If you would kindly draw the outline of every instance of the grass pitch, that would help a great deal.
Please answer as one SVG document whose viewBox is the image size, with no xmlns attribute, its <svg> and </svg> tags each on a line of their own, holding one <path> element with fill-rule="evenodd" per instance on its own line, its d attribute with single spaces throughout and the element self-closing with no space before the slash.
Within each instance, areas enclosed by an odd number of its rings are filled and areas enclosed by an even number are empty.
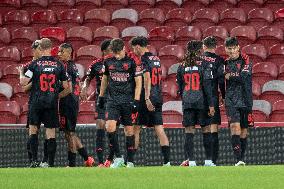
<svg viewBox="0 0 284 189">
<path fill-rule="evenodd" d="M 0 189 L 76 189 L 86 189 L 90 188 L 101 189 L 158 189 L 172 189 L 176 188 L 199 189 L 284 189 L 284 165 L 273 166 L 257 166 L 235 167 L 230 166 L 222 167 L 195 167 L 191 168 L 187 167 L 145 167 L 129 169 L 125 168 L 116 169 L 96 168 L 49 168 L 45 169 L 11 168 L 6 168 L 0 169 Z"/>
</svg>

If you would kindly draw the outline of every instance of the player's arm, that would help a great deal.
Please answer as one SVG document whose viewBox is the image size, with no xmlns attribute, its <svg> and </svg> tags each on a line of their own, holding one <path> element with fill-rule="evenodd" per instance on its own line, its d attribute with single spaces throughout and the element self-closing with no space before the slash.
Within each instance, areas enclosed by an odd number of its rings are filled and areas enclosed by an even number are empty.
<svg viewBox="0 0 284 189">
<path fill-rule="evenodd" d="M 81 93 L 80 95 L 83 100 L 87 100 L 87 89 L 89 88 L 90 84 L 90 83 L 95 76 L 96 72 L 95 74 L 95 69 L 93 68 L 94 62 L 89 68 L 86 79 L 85 79 L 81 88 Z"/>
<path fill-rule="evenodd" d="M 32 87 L 32 83 L 31 81 L 28 85 L 22 86 L 22 89 L 25 90 L 23 91 L 27 93 L 29 90 L 30 92 L 30 90 Z"/>
<path fill-rule="evenodd" d="M 102 78 L 100 89 L 100 93 L 99 96 L 102 97 L 105 95 L 105 92 L 108 85 L 108 75 L 106 75 L 104 74 Z"/>
<path fill-rule="evenodd" d="M 22 66 L 18 67 L 18 69 L 20 76 L 20 84 L 21 86 L 25 86 L 28 85 L 31 80 L 33 76 L 34 69 L 34 65 L 35 65 L 33 61 L 32 63 L 28 65 L 27 71 L 24 74 L 24 67 Z"/>
<path fill-rule="evenodd" d="M 205 94 L 205 96 L 209 106 L 209 115 L 212 116 L 215 114 L 214 105 L 215 104 L 214 101 L 213 90 L 212 86 L 213 82 L 213 76 L 211 70 L 209 70 L 202 68 L 202 73 L 201 77 L 203 86 L 203 90 Z"/>
<path fill-rule="evenodd" d="M 63 98 L 70 94 L 71 92 L 72 94 L 72 89 L 73 91 L 72 86 L 72 82 L 70 81 L 63 81 L 62 83 L 64 90 L 59 93 L 59 98 Z M 64 82 L 66 86 L 64 88 Z"/>
<path fill-rule="evenodd" d="M 222 97 L 222 99 L 225 99 L 225 74 L 224 76 L 225 70 L 225 63 L 223 58 L 222 58 L 218 65 L 217 70 L 217 74 L 218 84 Z"/>
<path fill-rule="evenodd" d="M 182 65 L 180 65 L 177 70 L 176 80 L 178 88 L 178 92 L 177 90 L 178 96 L 179 94 L 182 98 L 183 90 L 184 90 L 183 87 L 184 85 L 183 84 L 182 69 Z"/>
<path fill-rule="evenodd" d="M 140 101 L 140 98 L 142 86 L 142 79 L 141 75 L 137 76 L 135 78 L 135 93 L 134 100 Z"/>
</svg>

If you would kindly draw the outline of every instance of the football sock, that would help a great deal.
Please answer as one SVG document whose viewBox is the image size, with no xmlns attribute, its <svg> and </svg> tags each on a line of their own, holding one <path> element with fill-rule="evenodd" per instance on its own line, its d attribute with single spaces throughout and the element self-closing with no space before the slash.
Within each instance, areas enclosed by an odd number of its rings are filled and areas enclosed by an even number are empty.
<svg viewBox="0 0 284 189">
<path fill-rule="evenodd" d="M 69 165 L 67 166 L 71 167 L 75 167 L 76 165 L 76 153 L 74 153 L 70 151 L 68 151 L 68 157 Z"/>
<path fill-rule="evenodd" d="M 105 130 L 103 129 L 97 129 L 96 138 L 96 151 L 98 159 L 99 164 L 100 164 L 104 163 L 103 154 L 104 156 L 104 146 L 105 140 L 104 142 L 105 134 Z"/>
<path fill-rule="evenodd" d="M 30 135 L 30 151 L 31 149 L 32 159 L 33 161 L 37 161 L 38 147 L 38 136 L 37 134 L 34 134 Z"/>
<path fill-rule="evenodd" d="M 88 159 L 88 154 L 85 148 L 83 147 L 77 150 L 79 154 L 84 160 L 85 161 L 89 160 Z"/>
<path fill-rule="evenodd" d="M 244 160 L 244 158 L 247 146 L 247 138 L 240 138 L 241 148 L 241 160 Z"/>
<path fill-rule="evenodd" d="M 48 143 L 48 139 L 45 139 L 44 143 L 44 147 L 43 152 L 44 150 L 43 158 L 42 162 L 47 162 L 48 160 L 48 152 L 47 147 Z"/>
<path fill-rule="evenodd" d="M 206 160 L 211 160 L 212 156 L 211 158 L 211 152 L 212 154 L 211 149 L 211 133 L 203 133 L 203 145 L 205 150 Z"/>
<path fill-rule="evenodd" d="M 127 156 L 127 162 L 133 162 L 134 160 L 134 149 L 135 141 L 135 137 L 134 135 L 132 136 L 126 136 L 126 140 Z"/>
<path fill-rule="evenodd" d="M 242 160 L 241 159 L 241 148 L 240 139 L 240 135 L 232 135 L 231 139 L 233 150 L 235 157 L 237 160 L 238 161 Z"/>
<path fill-rule="evenodd" d="M 217 164 L 216 163 L 218 158 L 219 150 L 219 141 L 218 134 L 219 133 L 215 132 L 211 134 L 212 144 L 212 159 L 213 163 Z"/>
<path fill-rule="evenodd" d="M 169 156 L 170 158 L 170 147 L 168 146 L 161 146 L 161 151 L 164 158 L 164 164 L 167 164 L 170 160 Z"/>
<path fill-rule="evenodd" d="M 114 155 L 118 158 L 121 158 L 121 155 L 118 142 L 118 137 L 116 133 L 117 132 L 109 132 L 108 135 L 110 147 L 110 150 L 113 150 Z"/>
<path fill-rule="evenodd" d="M 185 146 L 184 146 L 187 158 L 186 156 L 186 158 L 190 161 L 194 161 L 194 157 L 193 155 L 194 149 L 194 145 L 193 141 L 194 135 L 193 133 L 186 133 L 185 136 L 186 134 L 185 139 Z"/>
<path fill-rule="evenodd" d="M 47 148 L 48 154 L 48 163 L 50 167 L 53 167 L 54 166 L 54 162 L 56 151 L 57 145 L 56 140 L 55 138 L 51 138 L 49 139 L 48 140 Z"/>
<path fill-rule="evenodd" d="M 30 142 L 30 138 L 28 138 L 27 143 L 27 150 L 29 162 L 30 164 L 32 161 L 32 155 Z"/>
</svg>

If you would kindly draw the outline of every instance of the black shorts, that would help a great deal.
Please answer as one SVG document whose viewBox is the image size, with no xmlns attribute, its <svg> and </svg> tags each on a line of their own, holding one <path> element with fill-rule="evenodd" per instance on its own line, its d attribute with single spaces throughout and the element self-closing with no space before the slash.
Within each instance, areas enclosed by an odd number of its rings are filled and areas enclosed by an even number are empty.
<svg viewBox="0 0 284 189">
<path fill-rule="evenodd" d="M 226 112 L 228 119 L 229 124 L 234 123 L 240 123 L 241 128 L 248 128 L 251 123 L 251 112 L 247 111 L 247 109 L 246 108 L 242 108 L 232 107 L 227 106 L 226 108 Z"/>
<path fill-rule="evenodd" d="M 58 109 L 56 108 L 43 108 L 43 107 L 31 104 L 30 106 L 29 117 L 29 125 L 35 125 L 37 126 L 43 123 L 45 128 L 58 128 L 59 126 L 59 122 Z"/>
<path fill-rule="evenodd" d="M 96 113 L 95 111 L 96 114 L 95 119 L 99 119 L 103 120 L 107 119 L 105 118 L 106 112 L 106 103 L 104 107 L 105 108 L 99 108 L 97 104 L 96 107 Z"/>
<path fill-rule="evenodd" d="M 78 103 L 77 105 L 76 103 L 71 106 L 66 106 L 68 105 L 63 106 L 63 104 L 60 108 L 60 130 L 62 131 L 66 131 L 75 132 L 75 131 L 77 120 L 79 109 Z"/>
<path fill-rule="evenodd" d="M 214 124 L 221 125 L 221 117 L 220 110 L 219 106 L 215 106 L 217 107 L 213 107 L 215 108 L 215 112 L 214 116 L 210 117 L 208 115 L 208 117 L 210 120 L 210 124 Z"/>
<path fill-rule="evenodd" d="M 112 101 L 108 101 L 106 107 L 106 120 L 113 120 L 117 121 L 120 120 L 120 123 L 125 126 L 132 126 L 134 121 L 135 122 L 136 122 L 135 120 L 137 117 L 137 115 L 132 115 L 132 107 L 131 103 L 117 103 Z"/>
<path fill-rule="evenodd" d="M 155 105 L 155 111 L 149 111 L 146 105 L 146 103 L 141 103 L 139 107 L 137 122 L 137 125 L 142 125 L 151 127 L 154 126 L 163 125 L 162 110 L 162 105 Z"/>
<path fill-rule="evenodd" d="M 192 126 L 199 125 L 202 127 L 210 125 L 210 117 L 208 116 L 208 112 L 207 110 L 195 109 L 189 108 L 191 109 L 184 109 L 183 112 L 183 125 L 184 127 L 188 127 Z"/>
</svg>

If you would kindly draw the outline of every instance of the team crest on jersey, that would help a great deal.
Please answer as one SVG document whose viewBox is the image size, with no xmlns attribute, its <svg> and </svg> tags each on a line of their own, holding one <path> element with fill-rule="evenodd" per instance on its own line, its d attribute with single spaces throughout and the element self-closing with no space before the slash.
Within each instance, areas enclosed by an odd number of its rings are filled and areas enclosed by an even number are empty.
<svg viewBox="0 0 284 189">
<path fill-rule="evenodd" d="M 124 70 L 128 70 L 129 68 L 129 67 L 128 63 L 123 63 L 123 66 Z"/>
</svg>

